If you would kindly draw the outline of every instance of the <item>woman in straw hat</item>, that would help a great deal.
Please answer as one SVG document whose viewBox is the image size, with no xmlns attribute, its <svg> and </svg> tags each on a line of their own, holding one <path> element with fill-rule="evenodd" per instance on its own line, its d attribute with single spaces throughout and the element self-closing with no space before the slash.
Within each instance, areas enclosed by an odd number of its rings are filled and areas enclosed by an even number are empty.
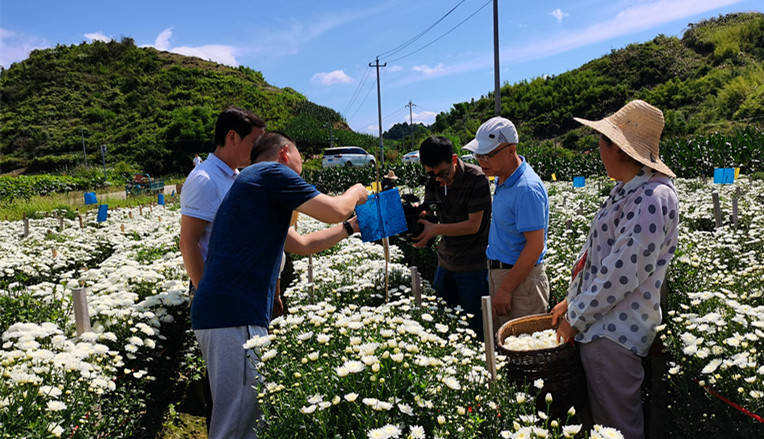
<svg viewBox="0 0 764 439">
<path fill-rule="evenodd" d="M 395 182 L 398 178 L 392 170 L 390 170 L 386 176 L 382 179 L 381 184 L 381 190 L 383 191 L 391 189 L 396 186 Z"/>
<path fill-rule="evenodd" d="M 644 375 L 642 363 L 656 335 L 656 328 L 661 322 L 660 290 L 677 243 L 679 206 L 675 189 L 670 178 L 676 176 L 659 158 L 659 142 L 664 123 L 663 112 L 644 101 L 638 100 L 629 103 L 608 118 L 597 121 L 574 118 L 579 122 L 598 131 L 600 156 L 609 176 L 617 180 L 617 184 L 595 217 L 585 244 L 574 266 L 566 300 L 553 308 L 554 324 L 559 320 L 558 337 L 579 342 L 581 358 L 585 369 L 592 415 L 595 423 L 619 429 L 627 439 L 644 437 L 644 425 L 640 390 Z"/>
</svg>

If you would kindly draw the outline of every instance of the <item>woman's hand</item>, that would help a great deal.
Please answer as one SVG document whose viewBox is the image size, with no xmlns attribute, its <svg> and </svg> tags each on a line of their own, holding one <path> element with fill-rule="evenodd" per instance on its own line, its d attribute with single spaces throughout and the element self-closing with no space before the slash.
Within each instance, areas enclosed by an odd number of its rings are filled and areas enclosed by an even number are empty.
<svg viewBox="0 0 764 439">
<path fill-rule="evenodd" d="M 568 306 L 567 298 L 554 307 L 551 312 L 553 318 L 552 325 L 557 328 L 557 341 L 572 342 L 574 337 L 579 332 L 574 328 L 572 328 L 566 318 Z"/>
</svg>

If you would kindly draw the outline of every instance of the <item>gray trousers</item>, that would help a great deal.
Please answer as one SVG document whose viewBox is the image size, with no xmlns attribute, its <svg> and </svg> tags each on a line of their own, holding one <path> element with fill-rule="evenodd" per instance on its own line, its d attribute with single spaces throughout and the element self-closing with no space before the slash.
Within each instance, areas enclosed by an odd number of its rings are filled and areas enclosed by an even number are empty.
<svg viewBox="0 0 764 439">
<path fill-rule="evenodd" d="M 509 315 L 498 315 L 493 317 L 493 327 L 494 331 L 498 331 L 502 325 L 508 321 L 513 319 L 530 315 L 547 313 L 549 309 L 550 286 L 543 263 L 536 265 L 527 276 L 516 288 L 512 293 L 511 310 Z M 492 298 L 499 287 L 509 273 L 510 269 L 489 269 L 489 292 Z"/>
<path fill-rule="evenodd" d="M 610 339 L 601 338 L 592 342 L 579 344 L 581 358 L 586 375 L 588 395 L 594 423 L 620 430 L 625 439 L 645 439 L 641 392 L 641 387 L 644 377 L 642 358 Z"/>
<path fill-rule="evenodd" d="M 257 439 L 255 430 L 261 418 L 261 413 L 257 400 L 257 387 L 262 378 L 253 365 L 258 361 L 251 350 L 245 350 L 242 345 L 254 335 L 262 336 L 267 335 L 267 329 L 258 326 L 235 327 L 195 330 L 194 332 L 201 349 L 206 365 L 212 394 L 213 408 L 209 431 L 209 439 L 231 439 L 236 438 Z"/>
</svg>

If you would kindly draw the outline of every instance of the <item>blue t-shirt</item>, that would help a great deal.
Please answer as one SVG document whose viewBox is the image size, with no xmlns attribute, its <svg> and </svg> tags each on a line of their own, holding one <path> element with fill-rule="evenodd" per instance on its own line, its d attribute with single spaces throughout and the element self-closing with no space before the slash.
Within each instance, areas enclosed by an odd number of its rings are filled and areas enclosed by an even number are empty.
<svg viewBox="0 0 764 439">
<path fill-rule="evenodd" d="M 214 219 L 204 273 L 192 302 L 191 317 L 193 329 L 208 329 L 252 325 L 268 327 L 280 262 L 293 210 L 320 193 L 287 166 L 274 162 L 261 162 L 248 167 L 239 174 L 221 204 Z"/>
<path fill-rule="evenodd" d="M 544 229 L 544 248 L 536 263 L 542 263 L 547 250 L 546 244 L 549 219 L 549 203 L 546 189 L 542 181 L 529 165 L 524 157 L 520 156 L 522 163 L 506 181 L 496 187 L 492 209 L 492 219 L 489 232 L 488 246 L 486 252 L 488 259 L 496 260 L 509 264 L 514 264 L 517 260 L 526 243 L 524 232 Z"/>
</svg>

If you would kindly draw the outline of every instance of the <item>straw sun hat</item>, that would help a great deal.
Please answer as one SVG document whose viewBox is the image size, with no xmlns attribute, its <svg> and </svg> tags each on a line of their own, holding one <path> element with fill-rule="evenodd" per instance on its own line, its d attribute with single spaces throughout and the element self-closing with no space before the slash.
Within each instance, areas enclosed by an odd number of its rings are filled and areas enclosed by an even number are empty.
<svg viewBox="0 0 764 439">
<path fill-rule="evenodd" d="M 391 169 L 386 176 L 387 179 L 391 180 L 395 180 L 398 178 Z"/>
<path fill-rule="evenodd" d="M 646 166 L 671 177 L 676 177 L 668 166 L 663 163 L 659 155 L 659 145 L 661 133 L 664 127 L 664 118 L 661 110 L 641 100 L 634 100 L 623 107 L 614 114 L 599 121 L 592 121 L 576 117 L 574 120 L 593 129 L 606 136 L 629 156 Z"/>
</svg>

